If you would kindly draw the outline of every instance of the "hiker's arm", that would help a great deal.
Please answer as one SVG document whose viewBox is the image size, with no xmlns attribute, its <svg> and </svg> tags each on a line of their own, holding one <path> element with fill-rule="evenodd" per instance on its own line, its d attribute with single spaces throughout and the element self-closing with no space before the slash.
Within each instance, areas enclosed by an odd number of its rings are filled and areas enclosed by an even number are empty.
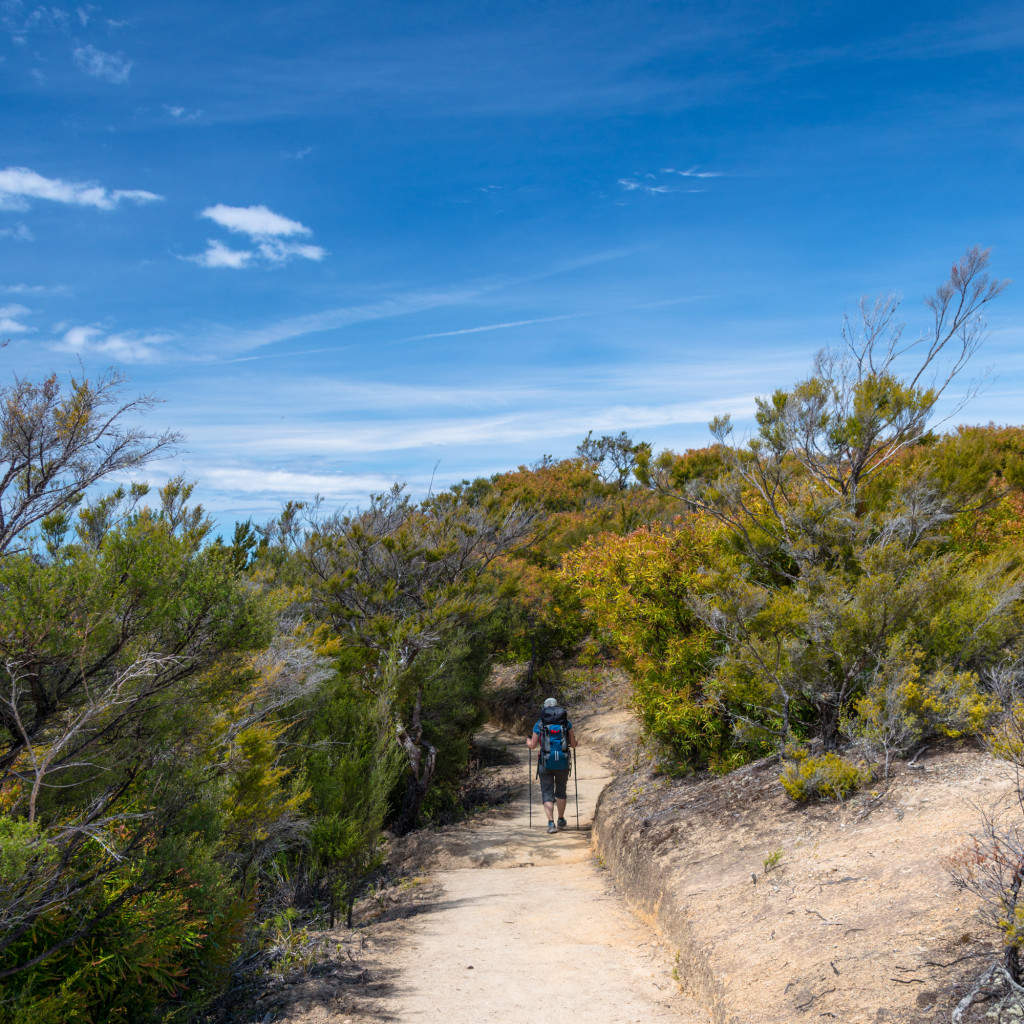
<svg viewBox="0 0 1024 1024">
<path fill-rule="evenodd" d="M 577 742 L 574 729 L 569 729 L 569 744 L 571 748 L 576 748 Z"/>
<path fill-rule="evenodd" d="M 527 740 L 527 745 L 528 749 L 533 750 L 539 745 L 540 739 L 539 735 L 532 731 Z"/>
</svg>

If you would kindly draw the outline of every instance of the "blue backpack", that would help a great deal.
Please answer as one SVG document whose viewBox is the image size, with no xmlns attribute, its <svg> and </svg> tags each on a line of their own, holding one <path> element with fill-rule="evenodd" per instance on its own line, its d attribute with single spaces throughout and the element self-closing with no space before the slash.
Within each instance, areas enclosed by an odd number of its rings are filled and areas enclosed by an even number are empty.
<svg viewBox="0 0 1024 1024">
<path fill-rule="evenodd" d="M 543 767 L 545 771 L 568 771 L 570 767 L 569 723 L 566 710 L 559 707 L 543 708 L 540 724 L 541 748 L 539 767 Z"/>
</svg>

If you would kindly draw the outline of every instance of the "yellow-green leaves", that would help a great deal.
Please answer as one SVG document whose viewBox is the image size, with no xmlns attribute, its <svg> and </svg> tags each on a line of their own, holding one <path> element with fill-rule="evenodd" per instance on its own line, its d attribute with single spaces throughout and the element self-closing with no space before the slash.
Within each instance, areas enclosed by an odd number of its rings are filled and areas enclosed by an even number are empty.
<svg viewBox="0 0 1024 1024">
<path fill-rule="evenodd" d="M 838 801 L 846 799 L 862 784 L 870 779 L 869 773 L 832 752 L 819 756 L 809 756 L 804 750 L 792 751 L 793 758 L 786 763 L 780 775 L 780 781 L 788 796 L 796 802 L 805 802 L 817 799 Z"/>
</svg>

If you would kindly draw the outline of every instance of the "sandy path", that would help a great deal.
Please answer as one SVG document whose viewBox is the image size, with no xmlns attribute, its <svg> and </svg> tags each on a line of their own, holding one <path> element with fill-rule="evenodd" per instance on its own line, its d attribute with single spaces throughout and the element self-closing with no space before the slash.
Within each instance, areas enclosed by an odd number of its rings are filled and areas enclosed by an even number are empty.
<svg viewBox="0 0 1024 1024">
<path fill-rule="evenodd" d="M 704 1024 L 710 1019 L 677 989 L 668 953 L 628 911 L 591 855 L 589 829 L 598 796 L 611 775 L 606 760 L 580 743 L 578 786 L 581 831 L 575 831 L 574 781 L 569 781 L 569 831 L 549 836 L 535 780 L 533 829 L 528 829 L 527 752 L 522 739 L 494 733 L 491 741 L 507 744 L 522 760 L 523 792 L 506 815 L 444 831 L 437 839 L 437 848 L 424 851 L 432 879 L 444 892 L 409 921 L 402 943 L 388 957 L 393 979 L 388 995 L 377 1005 L 385 1017 L 401 1022 L 444 1021 L 454 1024 L 500 1021 L 504 1024 L 525 1024 L 543 1016 L 589 1024 L 625 1024 L 629 1022 Z"/>
</svg>

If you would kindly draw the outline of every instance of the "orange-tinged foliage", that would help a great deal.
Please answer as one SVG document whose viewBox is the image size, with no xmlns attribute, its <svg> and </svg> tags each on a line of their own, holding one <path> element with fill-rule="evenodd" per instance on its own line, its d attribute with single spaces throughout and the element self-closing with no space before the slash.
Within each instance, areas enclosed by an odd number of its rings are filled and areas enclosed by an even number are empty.
<svg viewBox="0 0 1024 1024">
<path fill-rule="evenodd" d="M 728 725 L 720 705 L 704 686 L 715 645 L 713 634 L 695 618 L 687 600 L 704 586 L 702 567 L 722 555 L 717 543 L 720 534 L 711 522 L 700 516 L 676 520 L 672 527 L 656 526 L 640 528 L 624 536 L 607 533 L 595 537 L 566 557 L 563 576 L 572 582 L 585 607 L 587 617 L 619 655 L 633 677 L 635 707 L 649 733 L 661 742 L 683 764 L 707 764 L 723 767 L 744 755 L 729 750 Z"/>
<path fill-rule="evenodd" d="M 650 517 L 662 500 L 651 492 L 637 488 L 623 490 L 598 478 L 593 464 L 579 458 L 547 463 L 531 469 L 521 465 L 517 470 L 495 476 L 490 483 L 510 506 L 515 503 L 544 512 L 528 543 L 494 563 L 514 593 L 517 621 L 510 625 L 507 654 L 512 658 L 542 662 L 556 652 L 568 653 L 585 639 L 588 629 L 577 592 L 561 574 L 562 558 L 596 535 L 625 533 Z"/>
</svg>

